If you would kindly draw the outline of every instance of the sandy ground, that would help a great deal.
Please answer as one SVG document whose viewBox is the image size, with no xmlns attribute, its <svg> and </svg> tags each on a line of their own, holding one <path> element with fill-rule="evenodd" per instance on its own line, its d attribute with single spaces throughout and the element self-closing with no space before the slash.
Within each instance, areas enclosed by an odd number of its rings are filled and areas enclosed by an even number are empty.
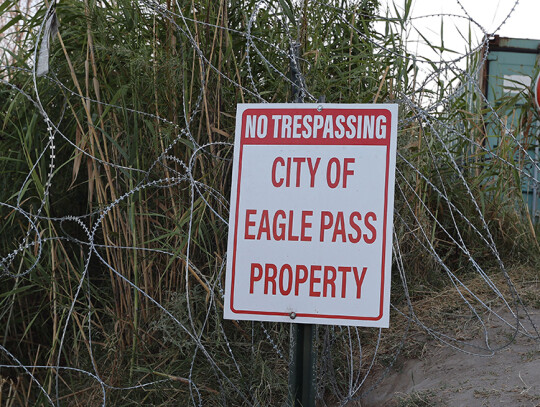
<svg viewBox="0 0 540 407">
<path fill-rule="evenodd" d="M 519 334 L 511 345 L 489 357 L 473 356 L 453 349 L 439 342 L 431 341 L 426 345 L 420 359 L 400 360 L 385 379 L 361 403 L 361 407 L 386 407 L 395 406 L 412 407 L 429 406 L 474 407 L 479 406 L 540 407 L 540 340 Z M 507 343 L 512 334 L 512 329 L 495 319 L 490 318 L 487 322 L 486 326 L 490 333 L 492 346 Z M 540 310 L 535 309 L 531 311 L 532 320 L 540 330 Z M 531 334 L 535 334 L 530 325 L 523 321 L 524 326 Z"/>
</svg>

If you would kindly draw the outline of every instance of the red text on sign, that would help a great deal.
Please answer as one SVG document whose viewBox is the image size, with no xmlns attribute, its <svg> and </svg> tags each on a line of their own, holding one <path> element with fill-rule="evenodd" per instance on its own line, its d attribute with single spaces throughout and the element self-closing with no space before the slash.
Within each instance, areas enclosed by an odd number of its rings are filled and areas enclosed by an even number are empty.
<svg viewBox="0 0 540 407">
<path fill-rule="evenodd" d="M 342 187 L 345 188 L 347 187 L 347 177 L 354 175 L 354 170 L 349 168 L 349 164 L 354 164 L 355 160 L 354 158 L 344 158 L 343 163 L 343 167 L 339 159 L 334 157 L 329 160 L 327 167 L 327 183 L 330 188 L 336 188 L 340 183 L 342 178 Z"/>
<path fill-rule="evenodd" d="M 271 181 L 273 186 L 277 188 L 282 187 L 302 187 L 302 174 L 309 173 L 309 188 L 315 187 L 315 179 L 321 160 L 320 156 L 316 158 L 306 157 L 288 157 L 284 158 L 279 156 L 274 159 L 271 170 Z M 350 167 L 355 163 L 355 158 L 344 158 L 341 160 L 335 157 L 331 157 L 326 165 L 326 180 L 329 187 L 333 189 L 339 186 L 343 188 L 347 188 L 349 177 L 354 176 L 354 169 Z"/>
<path fill-rule="evenodd" d="M 291 187 L 291 172 L 294 172 L 293 186 L 300 187 L 302 170 L 306 171 L 306 166 L 310 177 L 309 187 L 313 188 L 315 184 L 315 177 L 321 158 L 312 159 L 311 157 L 289 157 L 285 158 L 281 157 L 277 157 L 273 162 L 271 171 L 272 185 L 275 187 L 279 187 L 283 186 L 287 187 Z"/>
<path fill-rule="evenodd" d="M 275 295 L 279 292 L 283 296 L 293 295 L 297 296 L 301 295 L 301 290 L 308 290 L 309 296 L 314 297 L 347 298 L 347 283 L 352 281 L 355 285 L 355 299 L 361 299 L 361 290 L 368 267 L 359 268 L 354 266 L 306 265 L 297 264 L 297 265 L 284 264 L 280 267 L 272 263 L 251 263 L 249 293 L 254 295 L 256 284 L 262 284 L 263 295 Z"/>
<path fill-rule="evenodd" d="M 339 240 L 342 242 L 358 243 L 363 239 L 365 243 L 371 244 L 376 240 L 377 234 L 373 222 L 377 220 L 375 212 L 367 212 L 362 220 L 362 214 L 356 211 L 350 213 L 346 222 L 346 215 L 341 211 L 335 213 L 328 211 L 321 211 L 320 225 L 320 241 L 323 242 L 327 241 L 336 242 Z M 361 223 L 362 221 L 369 233 L 362 233 Z"/>
<path fill-rule="evenodd" d="M 313 215 L 313 211 L 307 210 L 301 212 L 301 219 L 300 230 L 295 233 L 294 224 L 294 211 L 290 210 L 286 212 L 283 210 L 278 210 L 271 215 L 268 210 L 262 210 L 257 217 L 257 210 L 253 209 L 246 210 L 245 231 L 244 237 L 248 240 L 271 240 L 280 241 L 284 240 L 291 241 L 311 241 L 312 237 L 308 233 L 312 226 L 310 219 Z"/>
</svg>

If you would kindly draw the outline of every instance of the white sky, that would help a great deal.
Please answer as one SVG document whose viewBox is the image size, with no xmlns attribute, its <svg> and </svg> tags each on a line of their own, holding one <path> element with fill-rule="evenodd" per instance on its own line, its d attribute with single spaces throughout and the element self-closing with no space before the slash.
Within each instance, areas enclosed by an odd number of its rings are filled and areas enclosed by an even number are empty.
<svg viewBox="0 0 540 407">
<path fill-rule="evenodd" d="M 417 84 L 435 89 L 440 78 L 445 82 L 455 78 L 455 72 L 452 67 L 467 69 L 468 62 L 466 55 L 473 50 L 477 50 L 484 37 L 484 31 L 490 34 L 497 34 L 502 37 L 535 39 L 540 40 L 540 0 L 518 0 L 516 6 L 516 0 L 459 0 L 465 11 L 460 6 L 457 0 L 412 0 L 412 6 L 407 30 L 404 34 L 409 52 L 418 56 L 416 66 L 418 70 Z M 389 15 L 395 18 L 394 4 L 402 15 L 406 0 L 381 0 L 381 14 L 385 15 L 385 9 L 389 7 Z M 426 45 L 427 40 L 435 47 L 444 46 L 448 51 L 441 52 Z M 451 70 L 444 70 L 439 74 L 431 75 L 435 69 L 441 69 L 448 66 Z M 465 17 L 467 13 L 483 30 L 466 18 L 451 16 L 455 15 Z M 380 23 L 375 27 L 380 31 L 384 30 L 384 23 Z M 425 85 L 423 81 L 429 78 L 430 84 Z M 435 65 L 424 62 L 432 61 Z M 394 25 L 394 30 L 399 28 Z M 511 12 L 510 18 L 506 19 Z"/>
<path fill-rule="evenodd" d="M 517 0 L 461 0 L 462 5 L 472 18 L 482 26 L 489 33 L 498 34 L 503 37 L 540 39 L 540 0 L 519 0 L 514 11 L 506 22 L 499 30 L 495 32 L 511 11 Z M 446 16 L 443 18 L 444 34 L 444 48 L 450 48 L 460 53 L 465 53 L 467 41 L 461 37 L 468 37 L 469 21 L 462 19 Z M 465 16 L 464 12 L 460 7 L 457 0 L 413 0 L 411 17 L 417 17 L 441 13 Z M 412 20 L 412 26 L 421 31 L 424 36 L 437 45 L 441 45 L 441 16 Z M 473 25 L 472 29 L 473 39 L 473 48 L 482 41 L 482 30 Z M 409 50 L 414 52 L 418 34 L 412 29 L 409 33 Z M 394 1 L 399 8 L 403 9 L 405 0 L 382 0 L 383 11 L 386 4 L 390 4 L 390 11 Z M 422 53 L 421 46 L 418 52 Z M 419 42 L 425 42 L 421 38 Z"/>
</svg>

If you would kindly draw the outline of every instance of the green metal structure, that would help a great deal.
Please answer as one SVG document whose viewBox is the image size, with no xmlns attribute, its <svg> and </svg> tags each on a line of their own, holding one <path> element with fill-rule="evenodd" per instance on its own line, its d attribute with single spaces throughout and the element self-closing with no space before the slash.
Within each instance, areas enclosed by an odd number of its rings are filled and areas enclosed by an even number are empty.
<svg viewBox="0 0 540 407">
<path fill-rule="evenodd" d="M 540 123 L 535 118 L 534 103 L 531 103 L 532 89 L 536 78 L 539 72 L 540 60 L 540 40 L 508 38 L 496 36 L 489 40 L 489 47 L 486 61 L 481 72 L 480 82 L 482 90 L 490 105 L 497 110 L 498 119 L 493 113 L 486 114 L 487 146 L 491 151 L 496 151 L 504 136 L 504 126 L 501 121 L 510 129 L 522 128 L 516 136 L 517 145 L 521 145 L 524 149 L 517 149 L 515 156 L 515 164 L 524 170 L 521 174 L 523 198 L 529 207 L 529 211 L 534 222 L 540 222 L 540 188 L 538 184 L 540 159 L 539 145 L 540 131 Z M 506 100 L 505 108 L 500 109 L 501 105 Z"/>
</svg>

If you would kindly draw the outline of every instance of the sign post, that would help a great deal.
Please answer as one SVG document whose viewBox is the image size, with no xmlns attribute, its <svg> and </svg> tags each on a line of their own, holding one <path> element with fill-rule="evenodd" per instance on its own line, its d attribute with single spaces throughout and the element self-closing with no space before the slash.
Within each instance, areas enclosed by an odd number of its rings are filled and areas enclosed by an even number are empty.
<svg viewBox="0 0 540 407">
<path fill-rule="evenodd" d="M 362 105 L 354 104 L 238 104 L 233 170 L 226 279 L 225 319 L 291 322 L 304 325 L 303 334 L 298 335 L 297 342 L 311 341 L 313 324 L 322 324 L 385 327 L 389 324 L 390 279 L 397 121 L 397 106 L 389 104 Z M 298 351 L 291 364 L 309 364 L 312 359 Z M 299 389 L 298 377 L 292 379 L 297 381 L 294 389 Z"/>
<path fill-rule="evenodd" d="M 316 355 L 314 350 L 315 328 L 315 324 L 298 324 L 292 323 L 290 329 L 290 353 L 289 376 L 289 402 L 291 407 L 315 407 L 316 369 Z M 291 85 L 292 103 L 303 103 L 304 99 L 303 88 L 304 90 L 303 78 L 300 68 L 300 44 L 295 42 L 291 46 L 290 59 Z M 324 103 L 324 96 L 317 101 Z"/>
</svg>

